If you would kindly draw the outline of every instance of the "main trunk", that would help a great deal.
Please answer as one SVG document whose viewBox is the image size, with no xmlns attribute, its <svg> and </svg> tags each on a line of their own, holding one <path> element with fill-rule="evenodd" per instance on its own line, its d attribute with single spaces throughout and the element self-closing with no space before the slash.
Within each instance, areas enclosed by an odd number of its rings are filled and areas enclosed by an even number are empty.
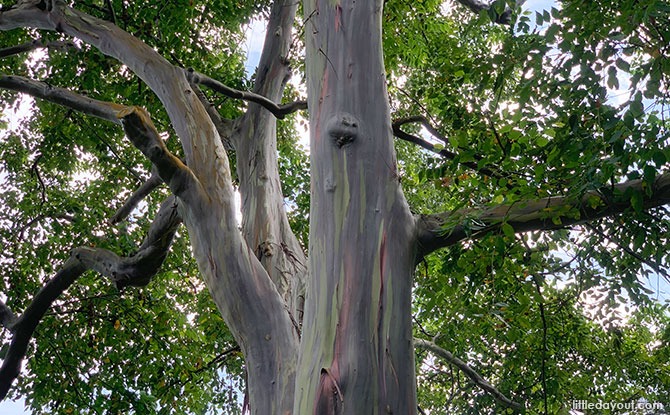
<svg viewBox="0 0 670 415">
<path fill-rule="evenodd" d="M 295 414 L 374 414 L 381 413 L 410 414 L 416 412 L 414 368 L 410 312 L 411 282 L 415 252 L 413 220 L 401 191 L 398 181 L 381 47 L 381 24 L 382 2 L 311 0 L 305 4 L 307 43 L 307 73 L 311 136 L 311 159 L 312 191 L 310 225 L 310 272 L 296 387 Z"/>
</svg>

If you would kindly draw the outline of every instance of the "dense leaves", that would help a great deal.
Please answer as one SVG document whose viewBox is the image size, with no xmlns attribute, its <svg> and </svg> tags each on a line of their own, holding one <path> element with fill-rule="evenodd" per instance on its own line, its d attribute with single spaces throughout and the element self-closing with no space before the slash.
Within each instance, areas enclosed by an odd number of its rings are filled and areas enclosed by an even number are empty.
<svg viewBox="0 0 670 415">
<path fill-rule="evenodd" d="M 414 124 L 402 128 L 455 153 L 450 160 L 399 140 L 397 144 L 401 182 L 414 213 L 425 213 L 517 203 L 548 196 L 567 196 L 576 202 L 561 212 L 546 212 L 557 220 L 579 214 L 577 203 L 586 191 L 601 190 L 621 181 L 643 178 L 649 190 L 655 177 L 669 169 L 670 7 L 667 1 L 562 1 L 545 10 L 515 12 L 512 27 L 493 23 L 506 5 L 498 0 L 491 12 L 474 14 L 454 2 L 392 0 L 385 3 L 384 44 L 390 98 L 396 119 L 423 114 L 445 140 L 439 140 Z M 418 267 L 414 287 L 415 336 L 433 340 L 469 364 L 498 389 L 533 413 L 567 413 L 573 400 L 613 402 L 643 401 L 670 404 L 670 318 L 667 307 L 670 225 L 667 208 L 645 209 L 641 193 L 627 195 L 632 206 L 626 214 L 559 231 L 518 234 L 507 224 L 497 234 L 475 235 L 482 227 L 476 216 L 467 218 L 468 232 L 478 238 L 428 256 Z M 183 231 L 158 276 L 146 288 L 118 290 L 91 272 L 64 294 L 38 327 L 23 375 L 12 397 L 25 396 L 36 413 L 240 413 L 244 399 L 244 364 L 240 353 L 199 278 Z M 126 255 L 137 249 L 166 190 L 155 191 L 123 225 L 106 223 L 129 194 L 148 178 L 148 164 L 124 137 L 119 128 L 60 107 L 0 90 L 3 116 L 0 120 L 0 195 L 4 209 L 0 214 L 0 291 L 10 307 L 20 311 L 77 245 L 93 245 Z M 161 2 L 74 2 L 74 7 L 114 23 L 151 45 L 172 63 L 203 72 L 232 87 L 245 88 L 251 83 L 244 71 L 246 26 L 251 18 L 267 16 L 267 1 Z M 76 41 L 69 47 L 0 59 L 0 72 L 28 76 L 105 101 L 146 106 L 171 150 L 179 153 L 177 140 L 157 97 L 123 65 Z M 426 413 L 502 413 L 506 409 L 441 358 L 417 350 L 419 405 Z M 298 145 L 301 117 L 279 123 L 278 153 L 283 189 L 292 228 L 306 247 L 309 219 L 309 169 L 305 150 Z M 0 48 L 40 39 L 71 41 L 56 32 L 3 31 Z M 240 115 L 245 104 L 204 91 L 225 119 Z"/>
</svg>

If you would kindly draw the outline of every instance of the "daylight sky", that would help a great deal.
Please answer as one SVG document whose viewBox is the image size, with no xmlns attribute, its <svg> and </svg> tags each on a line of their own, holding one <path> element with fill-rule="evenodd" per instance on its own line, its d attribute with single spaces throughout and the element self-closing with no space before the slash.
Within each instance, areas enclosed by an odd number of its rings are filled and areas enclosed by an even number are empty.
<svg viewBox="0 0 670 415">
<path fill-rule="evenodd" d="M 245 66 L 249 74 L 253 72 L 259 59 L 264 37 L 264 29 L 263 22 L 258 22 L 253 24 L 249 28 L 247 38 L 247 62 Z M 23 398 L 13 402 L 10 401 L 0 402 L 0 414 L 5 415 L 28 415 L 29 413 L 24 408 L 24 403 Z M 524 5 L 524 9 L 535 11 L 549 9 L 555 4 L 555 0 L 527 0 Z M 535 21 L 532 17 L 530 21 Z"/>
</svg>

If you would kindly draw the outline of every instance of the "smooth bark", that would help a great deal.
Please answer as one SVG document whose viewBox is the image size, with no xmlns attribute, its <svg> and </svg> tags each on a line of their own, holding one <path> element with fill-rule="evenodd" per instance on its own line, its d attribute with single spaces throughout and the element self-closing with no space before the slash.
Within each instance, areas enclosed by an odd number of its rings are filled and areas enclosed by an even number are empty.
<svg viewBox="0 0 670 415">
<path fill-rule="evenodd" d="M 318 0 L 305 2 L 307 59 L 308 106 L 310 115 L 311 149 L 310 277 L 306 302 L 294 414 L 371 414 L 382 413 L 409 414 L 417 412 L 411 325 L 411 284 L 414 259 L 413 240 L 413 221 L 399 185 L 393 147 L 390 115 L 381 49 L 382 1 L 358 2 L 353 0 L 336 2 Z"/>
<path fill-rule="evenodd" d="M 263 414 L 284 413 L 291 410 L 294 384 L 293 369 L 297 362 L 298 334 L 286 306 L 265 269 L 239 233 L 237 227 L 232 184 L 228 159 L 217 131 L 206 110 L 192 89 L 182 69 L 175 67 L 143 42 L 112 24 L 68 7 L 62 1 L 52 0 L 45 4 L 35 1 L 25 1 L 0 14 L 0 31 L 20 27 L 28 27 L 59 31 L 95 46 L 102 52 L 119 60 L 143 80 L 159 97 L 182 144 L 188 168 L 180 168 L 174 176 L 164 177 L 161 168 L 180 161 L 162 150 L 156 141 L 148 151 L 142 150 L 157 166 L 160 176 L 180 199 L 180 214 L 189 233 L 194 255 L 200 271 L 216 305 L 245 355 L 251 407 L 254 413 Z M 124 113 L 131 120 L 147 115 L 138 110 Z M 133 141 L 137 147 L 141 141 Z"/>
</svg>

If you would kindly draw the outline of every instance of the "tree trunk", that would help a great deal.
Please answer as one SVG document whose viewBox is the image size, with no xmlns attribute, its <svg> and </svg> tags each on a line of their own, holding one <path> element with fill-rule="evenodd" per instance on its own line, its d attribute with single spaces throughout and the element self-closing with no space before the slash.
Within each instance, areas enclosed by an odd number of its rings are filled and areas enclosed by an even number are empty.
<svg viewBox="0 0 670 415">
<path fill-rule="evenodd" d="M 382 2 L 331 1 L 314 0 L 305 2 L 307 53 L 306 57 L 311 137 L 311 159 L 310 272 L 296 385 L 295 414 L 409 414 L 417 412 L 411 325 L 411 279 L 415 257 L 414 222 L 400 188 L 397 174 L 381 44 Z"/>
</svg>

